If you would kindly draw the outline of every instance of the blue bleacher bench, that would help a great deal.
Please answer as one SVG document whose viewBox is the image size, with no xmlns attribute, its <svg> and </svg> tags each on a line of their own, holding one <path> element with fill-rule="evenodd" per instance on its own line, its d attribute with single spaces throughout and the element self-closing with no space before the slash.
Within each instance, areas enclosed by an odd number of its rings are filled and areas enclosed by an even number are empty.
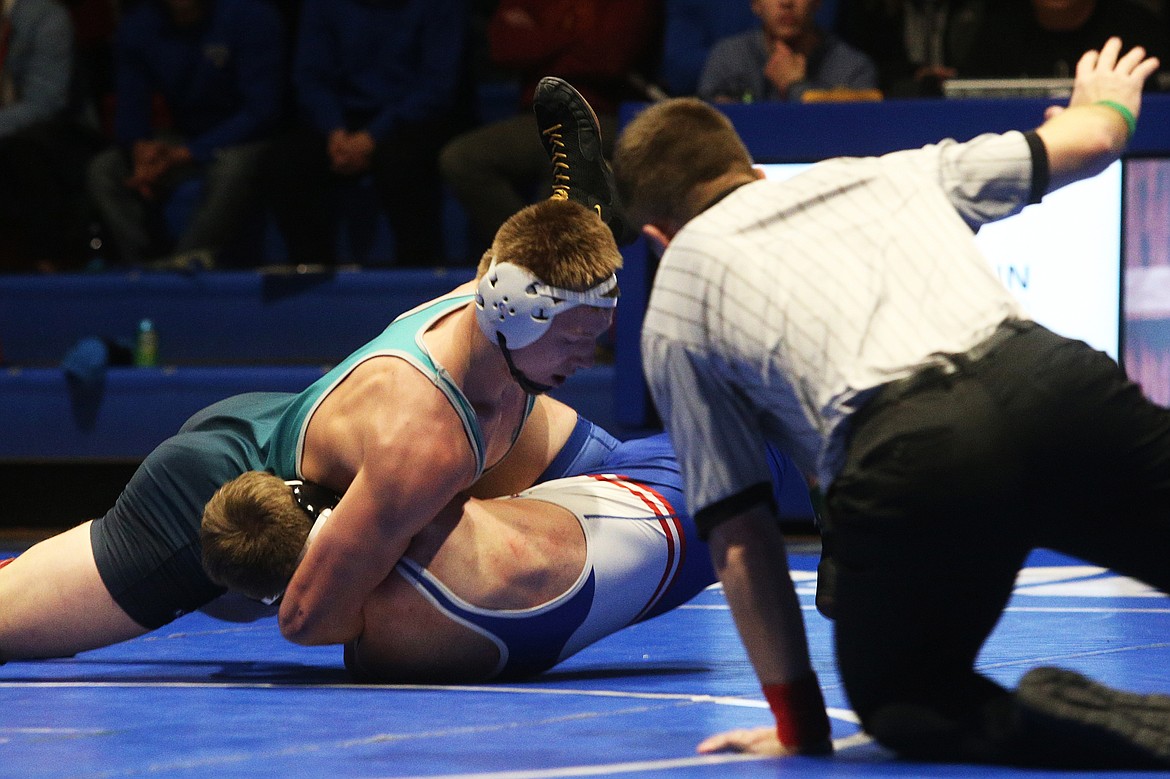
<svg viewBox="0 0 1170 779">
<path fill-rule="evenodd" d="M 138 460 L 175 431 L 192 413 L 226 396 L 251 391 L 298 391 L 382 330 L 397 315 L 474 277 L 472 268 L 440 270 L 346 271 L 319 273 L 233 271 L 188 274 L 127 272 L 78 275 L 0 276 L 0 462 L 58 462 L 76 460 Z M 62 358 L 83 338 L 131 344 L 140 321 L 149 318 L 158 334 L 158 366 L 110 365 L 94 383 L 71 381 L 61 367 Z M 598 422 L 612 428 L 612 366 L 601 365 L 576 376 L 555 394 Z"/>
</svg>

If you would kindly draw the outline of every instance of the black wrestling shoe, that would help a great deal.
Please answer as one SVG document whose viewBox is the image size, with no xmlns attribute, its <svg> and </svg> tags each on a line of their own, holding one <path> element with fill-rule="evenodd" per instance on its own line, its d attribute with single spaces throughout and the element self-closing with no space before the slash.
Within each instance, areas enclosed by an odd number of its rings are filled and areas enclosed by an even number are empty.
<svg viewBox="0 0 1170 779">
<path fill-rule="evenodd" d="M 1033 669 L 1020 680 L 1015 696 L 1022 731 L 1026 738 L 1025 753 L 1040 765 L 1088 769 L 1170 769 L 1170 695 L 1144 695 L 1111 689 L 1072 671 L 1048 667 Z"/>
<path fill-rule="evenodd" d="M 542 142 L 550 158 L 553 170 L 553 198 L 572 200 L 594 210 L 611 229 L 618 244 L 625 245 L 637 238 L 638 232 L 626 219 L 621 207 L 612 171 L 603 155 L 600 128 L 595 112 L 579 92 L 567 82 L 557 77 L 545 77 L 537 84 L 533 105 Z"/>
</svg>

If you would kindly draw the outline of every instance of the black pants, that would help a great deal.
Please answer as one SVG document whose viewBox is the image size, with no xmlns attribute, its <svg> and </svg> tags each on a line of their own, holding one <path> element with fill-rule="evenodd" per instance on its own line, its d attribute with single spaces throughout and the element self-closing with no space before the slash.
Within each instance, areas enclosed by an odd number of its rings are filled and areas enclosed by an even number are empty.
<svg viewBox="0 0 1170 779">
<path fill-rule="evenodd" d="M 1149 402 L 1108 356 L 1037 326 L 1007 339 L 990 354 L 893 400 L 880 394 L 858 417 L 844 467 L 827 494 L 828 535 L 832 540 L 832 566 L 836 647 L 843 684 L 865 728 L 880 742 L 911 758 L 972 762 L 1044 763 L 1041 748 L 1015 729 L 1010 692 L 974 671 L 975 659 L 1009 599 L 1018 572 L 1032 548 L 1046 546 L 1170 591 L 1170 412 Z"/>
<path fill-rule="evenodd" d="M 446 120 L 406 126 L 379 142 L 373 152 L 370 171 L 375 193 L 391 227 L 395 241 L 395 265 L 426 266 L 441 264 L 445 257 L 442 230 L 442 190 L 437 167 L 438 150 L 450 133 Z M 275 140 L 262 167 L 262 187 L 286 243 L 290 263 L 330 264 L 336 261 L 338 219 L 335 190 L 360 178 L 331 171 L 325 135 L 302 126 Z"/>
</svg>

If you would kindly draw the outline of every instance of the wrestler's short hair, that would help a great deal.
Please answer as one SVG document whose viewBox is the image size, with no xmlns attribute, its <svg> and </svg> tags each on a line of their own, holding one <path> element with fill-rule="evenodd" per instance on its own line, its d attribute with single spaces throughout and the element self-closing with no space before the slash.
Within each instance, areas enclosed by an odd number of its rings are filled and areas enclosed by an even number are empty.
<svg viewBox="0 0 1170 779">
<path fill-rule="evenodd" d="M 547 199 L 523 208 L 511 217 L 499 228 L 490 247 L 483 256 L 477 269 L 477 278 L 482 278 L 494 260 L 498 263 L 510 263 L 526 269 L 547 285 L 575 291 L 585 291 L 613 275 L 622 265 L 622 257 L 610 229 L 594 211 L 574 201 Z M 608 295 L 617 297 L 616 287 Z"/>
<path fill-rule="evenodd" d="M 217 584 L 258 600 L 269 598 L 284 589 L 295 571 L 313 520 L 298 504 L 289 485 L 274 474 L 258 471 L 249 471 L 221 486 L 205 506 L 201 524 L 202 562 L 208 577 Z"/>
<path fill-rule="evenodd" d="M 728 118 L 710 105 L 696 98 L 675 98 L 651 105 L 634 118 L 622 132 L 616 143 L 613 164 L 619 192 L 631 221 L 637 225 L 653 224 L 677 230 L 698 214 L 705 204 L 696 198 L 696 190 L 700 185 L 731 173 L 753 174 L 751 156 Z"/>
</svg>

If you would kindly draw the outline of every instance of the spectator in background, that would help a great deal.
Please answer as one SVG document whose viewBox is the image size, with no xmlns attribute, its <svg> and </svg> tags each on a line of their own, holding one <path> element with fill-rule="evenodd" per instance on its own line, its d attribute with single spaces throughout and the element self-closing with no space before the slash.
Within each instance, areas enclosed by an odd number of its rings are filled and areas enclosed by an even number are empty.
<svg viewBox="0 0 1170 779">
<path fill-rule="evenodd" d="M 115 97 L 113 65 L 113 44 L 119 13 L 125 13 L 129 4 L 122 0 L 65 0 L 74 27 L 74 60 L 72 93 L 77 104 L 77 115 L 80 120 L 108 138 L 112 135 L 113 110 Z"/>
<path fill-rule="evenodd" d="M 698 96 L 711 102 L 802 101 L 809 90 L 830 90 L 840 88 L 857 91 L 876 89 L 878 84 L 876 67 L 869 58 L 817 24 L 815 16 L 821 0 L 753 0 L 752 9 L 761 22 L 758 28 L 719 41 L 711 50 L 699 79 Z"/>
<path fill-rule="evenodd" d="M 0 138 L 7 137 L 38 122 L 59 116 L 69 103 L 73 50 L 73 31 L 68 12 L 56 0 L 0 0 Z"/>
<path fill-rule="evenodd" d="M 752 11 L 750 0 L 666 0 L 662 54 L 659 72 L 659 80 L 666 91 L 672 96 L 690 96 L 696 93 L 700 74 L 712 46 L 722 39 L 758 26 L 759 20 Z"/>
<path fill-rule="evenodd" d="M 989 12 L 973 47 L 971 58 L 961 76 L 973 78 L 1059 77 L 1072 79 L 1081 52 L 1100 48 L 1110 36 L 1118 36 L 1129 46 L 1142 46 L 1150 56 L 1159 58 L 1161 64 L 1158 72 L 1146 82 L 1146 89 L 1170 90 L 1170 39 L 1165 24 L 1147 6 L 1128 0 L 992 0 Z"/>
<path fill-rule="evenodd" d="M 213 266 L 216 254 L 235 237 L 251 204 L 261 152 L 280 115 L 285 59 L 283 24 L 278 11 L 265 0 L 146 0 L 125 13 L 119 24 L 115 44 L 116 76 L 115 147 L 98 155 L 89 166 L 87 189 L 123 263 L 136 264 L 175 254 L 161 264 Z M 202 177 L 202 198 L 178 239 L 172 242 L 163 229 L 162 209 L 178 185 L 195 177 Z"/>
<path fill-rule="evenodd" d="M 375 191 L 395 237 L 394 258 L 397 265 L 435 265 L 443 260 L 441 189 L 437 169 L 437 153 L 444 140 L 450 137 L 457 113 L 457 96 L 464 61 L 465 17 L 463 0 L 306 0 L 300 10 L 293 80 L 301 120 L 293 130 L 274 144 L 264 166 L 265 190 L 286 243 L 290 263 L 332 264 L 337 261 L 337 187 L 371 174 Z"/>
<path fill-rule="evenodd" d="M 862 50 L 875 61 L 878 71 L 879 85 L 886 97 L 936 97 L 942 95 L 942 82 L 963 73 L 987 10 L 987 0 L 843 0 L 839 14 L 837 31 L 845 41 Z"/>
<path fill-rule="evenodd" d="M 618 106 L 623 100 L 645 99 L 644 84 L 657 52 L 661 19 L 661 0 L 501 0 L 489 22 L 488 33 L 491 60 L 497 67 L 516 74 L 520 82 L 520 103 L 516 116 L 486 125 L 459 136 L 443 147 L 439 163 L 444 180 L 464 207 L 471 225 L 473 254 L 482 253 L 501 224 L 527 204 L 549 196 L 548 156 L 535 132 L 531 103 L 537 81 L 546 74 L 567 79 L 583 94 L 599 116 L 604 154 L 609 155 L 616 132 Z"/>
<path fill-rule="evenodd" d="M 70 159 L 74 146 L 65 147 L 65 123 L 70 105 L 75 33 L 68 11 L 55 0 L 0 0 L 0 183 L 0 271 L 25 271 L 48 266 L 59 244 L 51 239 L 62 234 L 60 220 L 79 200 L 66 197 L 80 188 L 76 181 L 71 188 L 57 188 L 57 174 L 68 172 L 64 166 L 55 170 L 53 152 Z M 79 249 L 84 239 L 76 235 Z"/>
</svg>

